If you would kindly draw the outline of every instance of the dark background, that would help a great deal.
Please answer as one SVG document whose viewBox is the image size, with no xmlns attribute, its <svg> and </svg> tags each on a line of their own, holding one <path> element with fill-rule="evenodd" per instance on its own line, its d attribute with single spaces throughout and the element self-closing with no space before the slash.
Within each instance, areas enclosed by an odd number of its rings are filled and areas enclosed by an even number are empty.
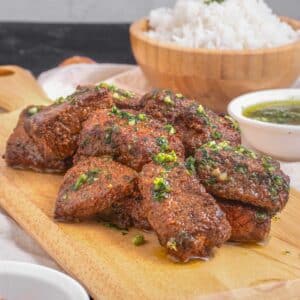
<svg viewBox="0 0 300 300">
<path fill-rule="evenodd" d="M 43 71 L 57 66 L 62 60 L 71 56 L 80 55 L 89 57 L 100 63 L 104 62 L 123 63 L 135 63 L 134 59 L 131 52 L 129 38 L 129 24 L 58 24 L 16 23 L 0 23 L 0 65 L 12 64 L 21 66 L 30 70 L 36 75 Z"/>
</svg>

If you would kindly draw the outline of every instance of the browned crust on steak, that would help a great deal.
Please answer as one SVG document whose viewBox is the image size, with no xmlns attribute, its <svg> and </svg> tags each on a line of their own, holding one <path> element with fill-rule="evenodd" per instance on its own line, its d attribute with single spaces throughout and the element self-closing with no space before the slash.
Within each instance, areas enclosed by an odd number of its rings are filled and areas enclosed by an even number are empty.
<svg viewBox="0 0 300 300">
<path fill-rule="evenodd" d="M 267 212 L 262 209 L 234 201 L 230 201 L 222 200 L 218 199 L 217 202 L 220 207 L 225 213 L 226 217 L 230 224 L 232 229 L 231 234 L 230 241 L 241 242 L 261 242 L 265 240 L 268 236 L 270 232 L 271 226 L 271 216 Z"/>
<path fill-rule="evenodd" d="M 15 129 L 8 139 L 6 147 L 6 151 L 4 156 L 8 166 L 19 169 L 30 169 L 35 171 L 46 172 L 63 172 L 71 165 L 71 161 L 65 160 L 50 159 L 42 154 L 39 150 L 36 144 L 33 140 L 26 132 L 24 128 L 24 122 L 32 117 L 27 112 L 32 108 L 37 108 L 38 110 L 42 110 L 45 108 L 40 106 L 29 106 L 22 111 Z"/>
<path fill-rule="evenodd" d="M 240 201 L 256 206 L 264 208 L 271 213 L 275 213 L 283 209 L 287 202 L 289 197 L 289 177 L 281 171 L 279 163 L 270 157 L 256 153 L 242 146 L 232 147 L 225 143 L 208 143 L 200 148 L 197 152 L 195 157 L 197 162 L 197 172 L 201 182 L 212 195 L 225 199 Z"/>
<path fill-rule="evenodd" d="M 170 135 L 167 131 L 163 129 L 160 123 L 155 120 L 147 118 L 145 121 L 139 121 L 134 125 L 130 125 L 127 118 L 123 119 L 111 113 L 111 110 L 99 110 L 92 115 L 83 125 L 83 129 L 79 138 L 79 146 L 74 161 L 76 162 L 82 156 L 92 156 L 111 155 L 115 160 L 136 170 L 140 171 L 144 165 L 152 161 L 154 155 L 160 152 L 160 147 L 157 143 L 157 138 L 164 137 L 168 140 L 169 148 L 175 151 L 179 159 L 184 159 L 184 148 L 181 142 L 176 135 Z M 132 111 L 125 111 L 135 116 L 139 113 Z"/>
<path fill-rule="evenodd" d="M 67 100 L 60 104 L 53 104 L 47 107 L 40 112 L 36 114 L 24 123 L 25 129 L 31 138 L 32 138 L 42 154 L 49 159 L 65 159 L 71 157 L 75 152 L 77 148 L 77 144 L 78 136 L 82 128 L 81 123 L 87 119 L 90 113 L 98 109 L 111 107 L 113 103 L 111 96 L 105 89 L 100 89 L 93 86 L 87 87 L 79 87 L 75 93 L 65 99 Z"/>
<path fill-rule="evenodd" d="M 133 194 L 136 189 L 137 181 L 137 176 L 136 172 L 129 168 L 111 160 L 111 158 L 107 157 L 95 158 L 97 157 L 91 157 L 82 160 L 76 165 L 70 169 L 66 173 L 58 194 L 55 211 L 55 218 L 61 220 L 66 220 L 68 221 L 87 218 L 94 216 L 111 207 L 112 204 Z M 81 175 L 95 172 L 91 180 L 85 181 L 79 188 L 75 188 Z"/>
<path fill-rule="evenodd" d="M 221 246 L 230 236 L 230 226 L 223 213 L 216 203 L 213 197 L 206 193 L 204 189 L 193 175 L 189 174 L 183 166 L 176 167 L 165 174 L 163 168 L 154 164 L 145 165 L 139 177 L 139 188 L 143 198 L 143 207 L 147 213 L 148 221 L 157 235 L 161 245 L 167 248 L 168 253 L 177 260 L 185 262 L 193 258 L 206 257 L 210 255 L 213 248 Z M 158 202 L 153 196 L 154 187 L 153 184 L 154 180 L 163 174 L 168 182 L 171 189 L 166 198 Z"/>
</svg>

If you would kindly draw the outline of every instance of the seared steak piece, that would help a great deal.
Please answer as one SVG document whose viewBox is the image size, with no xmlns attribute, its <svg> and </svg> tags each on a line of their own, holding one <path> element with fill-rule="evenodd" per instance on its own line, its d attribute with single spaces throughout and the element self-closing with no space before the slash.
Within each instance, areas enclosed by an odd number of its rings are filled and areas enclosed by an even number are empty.
<svg viewBox="0 0 300 300">
<path fill-rule="evenodd" d="M 214 140 L 218 141 L 223 140 L 227 140 L 233 145 L 238 145 L 241 141 L 240 131 L 237 123 L 230 116 L 220 116 L 208 109 L 204 107 L 194 100 L 187 99 L 182 94 L 175 94 L 170 91 L 162 90 L 163 91 L 156 90 L 145 95 L 141 101 L 141 109 L 146 113 L 166 124 L 173 125 L 178 132 L 180 133 L 187 155 L 193 155 L 196 149 L 206 142 Z"/>
<path fill-rule="evenodd" d="M 39 150 L 37 146 L 33 140 L 26 132 L 24 128 L 24 122 L 32 117 L 33 114 L 44 109 L 44 107 L 38 106 L 29 106 L 23 110 L 19 117 L 17 125 L 13 132 L 10 136 L 7 142 L 6 149 L 5 158 L 7 165 L 14 168 L 25 169 L 31 169 L 36 171 L 45 172 L 64 172 L 70 165 L 72 161 L 64 160 L 50 159 L 44 156 Z"/>
<path fill-rule="evenodd" d="M 139 176 L 139 188 L 143 198 L 143 207 L 147 215 L 149 223 L 158 236 L 159 241 L 162 246 L 166 247 L 168 254 L 177 260 L 185 262 L 191 259 L 196 258 L 206 257 L 210 255 L 212 250 L 215 246 L 219 247 L 230 238 L 230 226 L 223 212 L 216 203 L 213 197 L 206 193 L 204 187 L 200 184 L 195 176 L 189 173 L 187 169 L 182 165 L 167 169 L 154 163 L 145 165 Z"/>
<path fill-rule="evenodd" d="M 98 87 L 105 89 L 110 93 L 114 103 L 117 108 L 123 109 L 138 110 L 141 106 L 141 97 L 132 91 L 121 89 L 112 84 L 110 84 L 103 82 L 104 83 L 100 83 Z"/>
<path fill-rule="evenodd" d="M 65 99 L 59 99 L 53 104 L 47 107 L 34 115 L 29 119 L 25 120 L 24 126 L 26 131 L 36 144 L 43 156 L 49 159 L 63 160 L 70 157 L 75 153 L 77 146 L 78 136 L 82 128 L 82 122 L 86 120 L 90 113 L 98 109 L 111 107 L 113 103 L 111 96 L 106 89 L 92 86 L 90 87 L 79 87 L 75 93 Z"/>
<path fill-rule="evenodd" d="M 122 229 L 126 229 L 132 226 L 140 229 L 147 230 L 151 230 L 151 227 L 145 215 L 145 212 L 142 206 L 142 197 L 138 191 L 133 195 L 113 203 L 111 207 L 102 212 L 99 216 L 102 220 L 107 221 L 113 224 Z"/>
<path fill-rule="evenodd" d="M 195 155 L 198 175 L 202 184 L 206 187 L 207 191 L 213 195 L 224 199 L 240 201 L 264 208 L 271 213 L 275 213 L 283 209 L 289 197 L 289 177 L 281 171 L 279 163 L 270 157 L 256 153 L 242 146 L 231 147 L 228 142 L 224 142 L 218 143 L 214 142 L 210 142 L 200 147 Z"/>
<path fill-rule="evenodd" d="M 76 165 L 70 169 L 66 173 L 58 194 L 55 211 L 55 219 L 70 221 L 74 220 L 92 217 L 111 207 L 113 203 L 130 196 L 134 194 L 137 184 L 137 173 L 131 169 L 118 163 L 113 161 L 108 157 L 101 157 L 99 158 L 91 157 L 81 161 Z"/>
<path fill-rule="evenodd" d="M 83 129 L 79 138 L 79 146 L 74 161 L 79 161 L 81 156 L 92 156 L 111 155 L 115 160 L 136 170 L 140 171 L 144 165 L 148 163 L 154 159 L 159 161 L 166 160 L 171 160 L 176 161 L 184 158 L 184 148 L 180 140 L 174 134 L 170 134 L 168 130 L 164 129 L 159 122 L 150 118 L 143 114 L 132 111 L 128 111 L 120 110 L 114 107 L 110 110 L 100 110 L 91 115 L 89 119 L 83 124 Z"/>
<path fill-rule="evenodd" d="M 226 217 L 230 224 L 232 229 L 231 234 L 230 241 L 241 242 L 259 242 L 264 241 L 268 237 L 271 227 L 271 216 L 264 210 L 260 208 L 254 207 L 240 202 L 234 201 L 229 201 L 217 199 L 217 203 L 226 215 Z"/>
</svg>

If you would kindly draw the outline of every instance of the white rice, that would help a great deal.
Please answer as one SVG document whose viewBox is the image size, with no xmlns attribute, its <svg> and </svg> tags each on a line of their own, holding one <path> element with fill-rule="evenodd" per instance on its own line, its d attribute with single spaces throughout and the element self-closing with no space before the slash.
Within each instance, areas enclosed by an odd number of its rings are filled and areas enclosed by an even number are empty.
<svg viewBox="0 0 300 300">
<path fill-rule="evenodd" d="M 225 49 L 251 49 L 276 47 L 296 41 L 300 36 L 299 32 L 295 31 L 287 24 L 283 22 L 277 17 L 263 0 L 226 0 L 222 3 L 213 2 L 209 4 L 205 3 L 208 0 L 178 0 L 173 9 L 169 8 L 161 8 L 151 11 L 149 19 L 151 29 L 147 34 L 152 38 L 161 41 L 172 42 L 185 47 L 194 48 Z"/>
</svg>

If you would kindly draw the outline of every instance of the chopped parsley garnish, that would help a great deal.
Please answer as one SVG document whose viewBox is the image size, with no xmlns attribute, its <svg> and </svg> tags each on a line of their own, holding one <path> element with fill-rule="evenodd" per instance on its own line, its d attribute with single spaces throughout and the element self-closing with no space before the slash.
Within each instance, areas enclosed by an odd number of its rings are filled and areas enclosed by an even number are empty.
<svg viewBox="0 0 300 300">
<path fill-rule="evenodd" d="M 218 168 L 214 168 L 216 169 L 212 170 L 211 175 L 220 181 L 226 181 L 228 180 L 228 176 L 227 172 L 220 172 L 222 171 Z"/>
<path fill-rule="evenodd" d="M 225 150 L 230 150 L 231 148 L 228 141 L 224 141 L 219 143 L 216 143 L 215 141 L 211 141 L 207 143 L 202 146 L 201 148 L 208 148 L 212 150 L 218 152 L 216 151 Z"/>
<path fill-rule="evenodd" d="M 115 99 L 120 100 L 122 101 L 127 99 L 134 98 L 135 96 L 135 94 L 133 92 L 117 88 L 115 85 L 111 84 L 110 84 L 103 82 L 98 85 L 97 88 L 105 88 L 112 92 L 112 97 Z"/>
<path fill-rule="evenodd" d="M 40 111 L 40 108 L 36 106 L 34 106 L 30 108 L 27 110 L 28 115 L 32 116 L 36 114 Z"/>
<path fill-rule="evenodd" d="M 177 243 L 175 238 L 173 237 L 174 238 L 170 238 L 167 243 L 166 245 L 168 249 L 175 251 L 178 251 L 177 247 Z"/>
<path fill-rule="evenodd" d="M 235 153 L 237 154 L 241 154 L 246 156 L 250 158 L 257 159 L 257 156 L 255 152 L 240 145 L 240 146 L 235 147 Z"/>
<path fill-rule="evenodd" d="M 212 125 L 210 120 L 203 106 L 201 105 L 199 105 L 196 109 L 196 114 L 203 120 L 205 124 L 210 126 Z M 194 107 L 193 105 L 192 107 Z"/>
<path fill-rule="evenodd" d="M 91 184 L 97 180 L 97 177 L 100 172 L 100 170 L 98 169 L 93 169 L 95 170 L 90 170 L 85 173 L 81 174 L 77 179 L 75 183 L 72 185 L 71 189 L 74 191 L 76 191 L 80 189 L 85 183 Z"/>
<path fill-rule="evenodd" d="M 161 152 L 157 154 L 153 157 L 153 159 L 154 161 L 159 164 L 163 164 L 161 165 L 171 162 L 177 162 L 177 156 L 174 150 L 170 151 L 172 152 L 166 153 Z"/>
<path fill-rule="evenodd" d="M 268 218 L 268 214 L 266 212 L 258 211 L 255 213 L 255 217 L 258 222 L 265 222 Z"/>
<path fill-rule="evenodd" d="M 145 244 L 146 240 L 145 241 L 144 235 L 140 234 L 138 234 L 134 236 L 132 240 L 132 243 L 136 246 L 140 246 L 144 244 Z"/>
<path fill-rule="evenodd" d="M 66 192 L 64 195 L 63 193 L 62 199 L 63 201 L 67 201 L 68 199 L 68 195 Z"/>
<path fill-rule="evenodd" d="M 170 192 L 171 190 L 169 183 L 164 177 L 156 177 L 153 182 L 153 196 L 154 200 L 159 202 L 166 198 Z"/>
<path fill-rule="evenodd" d="M 239 132 L 240 132 L 240 128 L 238 122 L 230 116 L 229 115 L 225 115 L 224 118 L 230 122 L 232 128 Z"/>
<path fill-rule="evenodd" d="M 80 189 L 82 185 L 86 183 L 87 182 L 87 178 L 88 178 L 86 174 L 81 174 L 73 185 L 72 188 L 72 190 L 76 191 Z"/>
<path fill-rule="evenodd" d="M 69 98 L 60 97 L 58 98 L 54 101 L 55 102 L 53 103 L 58 105 L 63 103 L 69 100 L 67 99 Z"/>
<path fill-rule="evenodd" d="M 100 83 L 97 87 L 98 88 L 105 88 L 112 92 L 114 92 L 118 90 L 116 86 L 112 84 L 109 84 L 105 82 Z"/>
<path fill-rule="evenodd" d="M 205 179 L 205 182 L 208 186 L 209 185 L 213 185 L 217 183 L 217 178 L 214 176 L 209 177 L 206 181 Z"/>
<path fill-rule="evenodd" d="M 234 167 L 234 171 L 242 174 L 247 174 L 248 172 L 248 166 L 244 164 L 236 164 Z"/>
<path fill-rule="evenodd" d="M 180 93 L 178 93 L 174 96 L 177 96 L 175 97 L 181 99 L 185 97 Z"/>
<path fill-rule="evenodd" d="M 196 166 L 195 168 L 196 160 L 194 157 L 191 156 L 187 158 L 185 164 L 186 167 L 189 172 L 193 174 L 196 172 Z"/>
<path fill-rule="evenodd" d="M 201 151 L 202 155 L 202 157 L 200 161 L 199 162 L 199 166 L 202 168 L 208 168 L 215 167 L 216 163 L 213 159 L 214 158 L 209 157 L 208 151 L 205 149 L 201 149 L 198 151 Z"/>
<path fill-rule="evenodd" d="M 164 126 L 164 129 L 171 135 L 175 134 L 176 132 L 175 128 L 170 124 L 168 124 Z"/>
<path fill-rule="evenodd" d="M 270 173 L 274 172 L 276 169 L 274 165 L 272 163 L 272 159 L 266 156 L 262 157 L 262 163 L 265 170 L 266 171 Z"/>
<path fill-rule="evenodd" d="M 218 140 L 222 138 L 222 133 L 218 131 L 213 131 L 211 134 L 212 138 Z"/>
<path fill-rule="evenodd" d="M 110 113 L 114 115 L 119 117 L 119 118 L 128 120 L 128 124 L 132 126 L 136 125 L 139 121 L 145 121 L 147 120 L 147 116 L 146 115 L 141 113 L 136 115 L 130 113 L 119 109 L 115 106 L 113 106 Z"/>
<path fill-rule="evenodd" d="M 159 137 L 157 138 L 156 139 L 156 144 L 159 146 L 161 151 L 164 152 L 168 150 L 169 150 L 169 144 L 167 138 L 163 137 Z"/>
<path fill-rule="evenodd" d="M 147 120 L 147 116 L 145 114 L 141 113 L 140 112 L 137 116 L 138 120 L 142 121 L 146 121 Z"/>
<path fill-rule="evenodd" d="M 92 184 L 93 182 L 97 181 L 97 178 L 100 172 L 100 169 L 96 168 L 97 169 L 90 170 L 86 173 L 87 177 L 87 182 L 88 184 Z"/>
<path fill-rule="evenodd" d="M 174 101 L 172 100 L 170 95 L 166 95 L 168 96 L 165 96 L 163 101 L 164 101 L 165 104 L 169 105 L 173 105 L 174 103 Z"/>
</svg>

